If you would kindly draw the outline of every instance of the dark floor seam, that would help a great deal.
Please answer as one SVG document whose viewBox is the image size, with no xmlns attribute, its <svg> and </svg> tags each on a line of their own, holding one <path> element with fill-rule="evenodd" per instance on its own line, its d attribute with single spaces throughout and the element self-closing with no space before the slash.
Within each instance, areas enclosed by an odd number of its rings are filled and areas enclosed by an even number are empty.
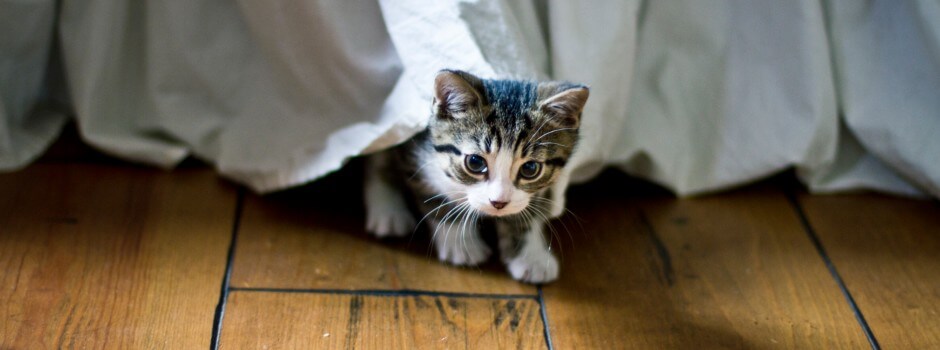
<svg viewBox="0 0 940 350">
<path fill-rule="evenodd" d="M 277 293 L 335 294 L 346 295 L 385 296 L 393 297 L 408 296 L 435 296 L 461 298 L 505 299 L 525 299 L 538 300 L 538 295 L 528 294 L 497 294 L 475 293 L 445 292 L 406 289 L 394 290 L 370 289 L 307 289 L 285 288 L 260 288 L 230 287 L 228 291 L 237 292 L 254 292 Z"/>
<path fill-rule="evenodd" d="M 639 217 L 642 225 L 646 231 L 649 241 L 653 246 L 661 266 L 662 277 L 664 284 L 668 287 L 672 287 L 675 283 L 675 273 L 672 265 L 670 253 L 654 228 L 644 211 L 640 210 L 639 213 Z"/>
<path fill-rule="evenodd" d="M 554 348 L 552 341 L 548 316 L 541 284 L 538 288 L 538 300 L 540 308 L 540 313 L 543 324 L 544 330 L 544 335 L 547 347 L 549 350 L 553 350 Z"/>
<path fill-rule="evenodd" d="M 811 224 L 796 196 L 792 191 L 786 191 L 786 195 L 788 200 L 796 212 L 806 233 L 815 247 L 818 253 L 824 262 L 832 277 L 838 285 L 843 295 L 851 307 L 855 317 L 862 329 L 873 350 L 879 350 L 880 346 L 864 316 L 838 272 L 834 264 L 829 257 L 822 243 Z"/>
<path fill-rule="evenodd" d="M 219 300 L 215 310 L 210 345 L 210 350 L 217 350 L 219 347 L 223 320 L 229 292 L 230 292 L 230 280 L 232 269 L 236 244 L 241 218 L 245 194 L 244 188 L 239 188 L 237 192 L 236 206 L 233 221 L 231 239 L 227 254 L 226 267 L 221 287 Z"/>
</svg>

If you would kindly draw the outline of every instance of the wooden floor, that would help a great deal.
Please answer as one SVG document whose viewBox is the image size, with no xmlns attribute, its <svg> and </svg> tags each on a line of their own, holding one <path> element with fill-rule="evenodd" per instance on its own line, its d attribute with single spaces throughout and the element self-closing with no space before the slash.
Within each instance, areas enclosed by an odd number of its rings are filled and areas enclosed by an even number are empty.
<svg viewBox="0 0 940 350">
<path fill-rule="evenodd" d="M 561 280 L 542 287 L 514 283 L 495 260 L 478 268 L 455 268 L 436 262 L 424 234 L 400 240 L 379 241 L 363 233 L 363 212 L 355 172 L 340 173 L 314 185 L 261 197 L 219 179 L 207 167 L 191 166 L 169 172 L 111 162 L 52 160 L 0 176 L 0 349 L 65 348 L 269 349 L 346 348 L 377 349 L 447 348 L 493 349 L 498 348 L 614 349 L 619 348 L 847 348 L 940 349 L 940 207 L 936 202 L 907 200 L 872 194 L 811 196 L 779 179 L 732 192 L 694 199 L 675 199 L 662 191 L 623 176 L 607 174 L 596 182 L 571 189 L 568 216 L 554 224 L 553 250 L 562 258 Z"/>
</svg>

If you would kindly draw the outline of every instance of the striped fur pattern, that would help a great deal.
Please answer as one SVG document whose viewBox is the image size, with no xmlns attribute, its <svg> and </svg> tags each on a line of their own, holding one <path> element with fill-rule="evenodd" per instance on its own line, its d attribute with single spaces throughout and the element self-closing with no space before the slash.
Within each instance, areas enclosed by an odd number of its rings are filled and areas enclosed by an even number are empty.
<svg viewBox="0 0 940 350">
<path fill-rule="evenodd" d="M 515 80 L 484 80 L 465 72 L 447 70 L 439 73 L 435 81 L 435 100 L 427 129 L 408 142 L 386 154 L 373 156 L 367 173 L 366 196 L 368 211 L 367 228 L 381 236 L 402 234 L 394 229 L 394 222 L 414 222 L 402 219 L 390 219 L 389 208 L 382 209 L 384 199 L 378 198 L 382 184 L 370 183 L 370 179 L 384 179 L 388 186 L 407 185 L 425 222 L 429 223 L 440 259 L 459 265 L 474 265 L 488 258 L 489 250 L 479 237 L 477 223 L 481 220 L 495 220 L 500 241 L 500 253 L 513 277 L 526 282 L 539 283 L 557 278 L 558 266 L 542 234 L 550 202 L 548 193 L 577 146 L 581 113 L 588 96 L 588 89 L 582 85 L 559 82 L 539 82 Z M 390 172 L 399 176 L 399 181 L 376 175 Z"/>
</svg>

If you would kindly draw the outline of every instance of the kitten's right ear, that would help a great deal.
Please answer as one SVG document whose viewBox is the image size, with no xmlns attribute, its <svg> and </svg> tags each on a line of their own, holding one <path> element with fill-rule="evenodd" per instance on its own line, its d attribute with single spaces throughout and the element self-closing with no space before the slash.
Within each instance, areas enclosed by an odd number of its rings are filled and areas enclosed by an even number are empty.
<svg viewBox="0 0 940 350">
<path fill-rule="evenodd" d="M 459 118 L 464 116 L 468 110 L 481 107 L 483 86 L 480 79 L 468 73 L 457 70 L 442 70 L 437 75 L 435 79 L 435 92 L 436 100 L 434 106 L 434 110 L 437 117 L 442 118 Z"/>
</svg>

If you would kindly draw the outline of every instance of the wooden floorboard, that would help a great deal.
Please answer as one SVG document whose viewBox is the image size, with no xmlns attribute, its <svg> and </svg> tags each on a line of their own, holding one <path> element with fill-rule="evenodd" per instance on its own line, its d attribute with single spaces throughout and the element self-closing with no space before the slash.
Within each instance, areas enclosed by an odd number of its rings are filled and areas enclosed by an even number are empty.
<svg viewBox="0 0 940 350">
<path fill-rule="evenodd" d="M 213 316 L 225 267 L 236 199 L 233 187 L 220 183 L 210 169 L 169 172 L 126 166 L 67 164 L 35 164 L 22 171 L 0 175 L 0 317 L 0 349 L 61 348 L 205 348 L 209 346 Z"/>
<path fill-rule="evenodd" d="M 863 195 L 801 196 L 799 200 L 809 221 L 868 323 L 875 337 L 884 348 L 909 349 L 940 349 L 940 206 L 935 202 L 902 199 L 864 193 Z"/>
<path fill-rule="evenodd" d="M 309 293 L 275 293 L 234 291 L 230 297 L 220 345 L 222 349 L 480 349 L 512 348 L 517 349 L 546 349 L 538 303 L 532 299 L 497 299 L 461 298 L 421 295 L 389 296 Z"/>
<path fill-rule="evenodd" d="M 814 232 L 881 345 L 887 348 L 940 348 L 940 204 L 875 195 L 797 196 L 794 206 L 773 183 L 696 199 L 674 199 L 660 191 L 619 191 L 637 184 L 609 178 L 570 191 L 569 209 L 575 214 L 556 224 L 552 250 L 562 258 L 561 280 L 543 288 L 544 310 L 535 287 L 512 281 L 496 258 L 479 268 L 456 268 L 437 262 L 423 229 L 412 239 L 378 240 L 363 232 L 363 213 L 357 179 L 346 172 L 305 187 L 267 196 L 245 195 L 220 343 L 225 348 L 546 348 L 542 311 L 546 314 L 554 348 L 870 348 L 862 328 L 812 240 Z M 0 176 L 0 348 L 208 348 L 236 214 L 236 190 L 208 169 L 197 165 L 167 172 L 107 161 L 73 164 L 68 155 Z M 807 233 L 799 219 L 802 211 L 813 230 Z"/>
<path fill-rule="evenodd" d="M 596 197 L 572 195 L 568 207 L 580 217 L 580 227 L 572 220 L 567 225 L 574 234 L 570 240 L 562 229 L 560 242 L 565 254 L 560 280 L 543 290 L 554 344 L 558 349 L 656 348 L 866 348 L 868 344 L 852 312 L 800 224 L 799 218 L 780 191 L 770 188 L 752 189 L 698 199 L 677 199 L 613 195 Z"/>
<path fill-rule="evenodd" d="M 310 188 L 267 197 L 249 195 L 245 201 L 232 275 L 232 286 L 242 288 L 338 289 L 347 290 L 382 289 L 398 290 L 405 289 L 468 293 L 537 294 L 534 287 L 513 281 L 495 257 L 490 262 L 479 267 L 459 268 L 439 262 L 431 249 L 427 233 L 420 229 L 413 237 L 381 240 L 372 237 L 364 232 L 364 227 L 361 198 L 358 192 L 358 182 L 332 183 L 329 179 Z"/>
</svg>

